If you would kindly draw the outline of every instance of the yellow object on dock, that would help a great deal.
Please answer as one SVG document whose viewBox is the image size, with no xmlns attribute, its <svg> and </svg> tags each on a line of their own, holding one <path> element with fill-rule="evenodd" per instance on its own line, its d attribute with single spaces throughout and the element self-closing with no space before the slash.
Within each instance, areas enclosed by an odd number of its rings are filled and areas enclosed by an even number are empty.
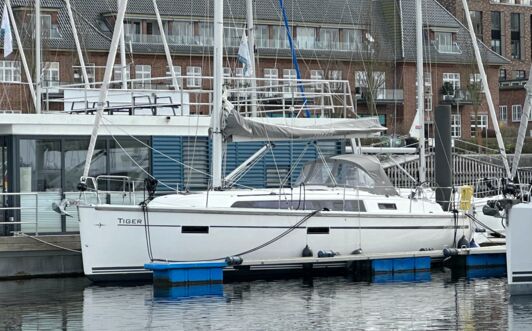
<svg viewBox="0 0 532 331">
<path fill-rule="evenodd" d="M 473 187 L 471 186 L 462 186 L 460 189 L 460 210 L 465 211 L 469 210 L 471 207 L 473 195 Z"/>
</svg>

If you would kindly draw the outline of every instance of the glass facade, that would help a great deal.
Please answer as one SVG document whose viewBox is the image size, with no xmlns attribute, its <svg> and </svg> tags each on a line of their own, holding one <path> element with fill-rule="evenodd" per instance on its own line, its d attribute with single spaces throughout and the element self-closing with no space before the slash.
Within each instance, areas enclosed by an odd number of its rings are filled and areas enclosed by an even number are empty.
<svg viewBox="0 0 532 331">
<path fill-rule="evenodd" d="M 78 199 L 79 195 L 77 187 L 83 172 L 90 138 L 34 138 L 19 138 L 18 162 L 16 168 L 19 188 L 14 188 L 16 192 L 21 192 L 19 218 L 24 223 L 19 227 L 23 232 L 54 233 L 78 230 L 78 225 L 75 208 L 69 208 L 68 212 L 72 213 L 74 217 L 62 216 L 53 210 L 53 204 L 59 204 L 63 198 Z M 136 190 L 142 195 L 144 179 L 150 171 L 150 166 L 149 138 L 144 138 L 137 140 L 133 138 L 107 138 L 103 137 L 97 142 L 90 169 L 89 176 L 95 178 L 101 175 L 120 176 L 128 176 L 135 184 Z M 124 179 L 107 178 L 98 182 L 98 190 L 124 191 Z M 111 202 L 117 199 L 111 194 L 100 196 L 103 201 Z M 90 182 L 88 188 L 93 188 Z"/>
</svg>

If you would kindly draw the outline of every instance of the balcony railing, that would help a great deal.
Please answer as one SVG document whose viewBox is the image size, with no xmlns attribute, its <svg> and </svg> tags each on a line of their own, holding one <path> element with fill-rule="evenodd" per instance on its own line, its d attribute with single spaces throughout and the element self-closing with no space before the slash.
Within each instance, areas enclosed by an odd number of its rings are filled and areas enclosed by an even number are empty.
<svg viewBox="0 0 532 331">
<path fill-rule="evenodd" d="M 404 101 L 404 93 L 403 89 L 378 89 L 375 94 L 375 102 L 387 102 Z M 367 88 L 358 88 L 358 87 L 354 90 L 356 91 L 357 99 L 365 101 L 368 99 L 369 94 Z"/>
<path fill-rule="evenodd" d="M 363 47 L 360 43 L 350 42 L 326 41 L 314 41 L 306 40 L 302 41 L 294 40 L 295 47 L 299 49 L 318 50 L 329 50 L 352 51 L 362 51 Z M 166 35 L 168 44 L 173 45 L 184 45 L 188 46 L 192 45 L 205 46 L 213 46 L 213 41 L 212 37 L 184 36 Z M 160 35 L 130 34 L 126 38 L 136 44 L 162 44 L 163 42 Z M 256 44 L 257 48 L 272 48 L 276 49 L 281 48 L 290 48 L 287 39 L 257 39 Z M 224 45 L 230 47 L 238 47 L 241 41 L 241 37 L 226 37 L 224 40 Z"/>
<path fill-rule="evenodd" d="M 454 89 L 454 94 L 440 94 L 440 99 L 443 103 L 460 104 L 470 104 L 475 102 L 474 92 L 469 91 L 464 89 L 456 89 L 455 91 Z M 475 93 L 482 93 L 479 91 Z M 481 98 L 477 98 L 475 99 L 479 99 Z"/>
</svg>

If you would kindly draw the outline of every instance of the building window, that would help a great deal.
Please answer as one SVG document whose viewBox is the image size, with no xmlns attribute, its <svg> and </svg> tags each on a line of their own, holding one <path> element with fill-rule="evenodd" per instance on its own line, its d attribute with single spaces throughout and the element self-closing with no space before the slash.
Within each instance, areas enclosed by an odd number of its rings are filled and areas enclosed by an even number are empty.
<svg viewBox="0 0 532 331">
<path fill-rule="evenodd" d="M 0 61 L 0 82 L 21 82 L 21 66 L 20 61 Z"/>
<path fill-rule="evenodd" d="M 339 41 L 339 29 L 327 28 L 321 28 L 320 31 L 320 48 L 323 49 L 332 50 L 337 49 L 337 48 Z"/>
<path fill-rule="evenodd" d="M 249 81 L 245 79 L 244 70 L 244 68 L 240 67 L 235 69 L 236 86 L 239 88 L 245 88 L 249 86 Z M 250 93 L 244 93 L 247 95 Z"/>
<path fill-rule="evenodd" d="M 519 122 L 521 121 L 522 113 L 522 106 L 520 105 L 512 105 L 512 122 Z"/>
<path fill-rule="evenodd" d="M 499 81 L 503 81 L 506 80 L 507 76 L 506 71 L 506 69 L 500 69 L 499 72 Z"/>
<path fill-rule="evenodd" d="M 223 79 L 225 84 L 230 84 L 231 86 L 233 82 L 231 79 L 232 75 L 232 71 L 230 67 L 223 67 Z"/>
<path fill-rule="evenodd" d="M 213 44 L 213 40 L 214 28 L 212 23 L 204 22 L 200 22 L 199 25 L 199 41 L 200 45 L 212 46 Z"/>
<path fill-rule="evenodd" d="M 344 50 L 356 50 L 361 49 L 362 41 L 362 31 L 360 30 L 347 29 L 343 29 L 343 40 L 342 47 L 340 47 Z"/>
<path fill-rule="evenodd" d="M 462 137 L 461 136 L 461 115 L 459 114 L 455 114 L 451 115 L 451 137 L 456 138 Z"/>
<path fill-rule="evenodd" d="M 470 86 L 476 90 L 478 89 L 479 92 L 483 92 L 483 81 L 482 83 L 481 75 L 478 73 L 473 73 L 475 74 L 470 74 Z"/>
<path fill-rule="evenodd" d="M 511 13 L 511 55 L 513 59 L 521 59 L 521 19 L 519 13 Z"/>
<path fill-rule="evenodd" d="M 328 79 L 333 81 L 337 81 L 342 80 L 342 71 L 340 70 L 330 70 L 328 74 Z M 331 89 L 336 90 L 342 88 L 342 83 L 338 82 L 339 83 L 331 82 L 330 85 Z"/>
<path fill-rule="evenodd" d="M 264 71 L 264 78 L 266 79 L 264 83 L 266 88 L 265 89 L 268 93 L 270 95 L 278 91 L 278 89 L 276 85 L 278 84 L 278 69 L 274 68 L 265 68 Z"/>
<path fill-rule="evenodd" d="M 297 77 L 295 69 L 283 69 L 283 91 L 286 92 L 291 93 L 296 91 L 295 89 L 296 81 Z"/>
<path fill-rule="evenodd" d="M 181 71 L 181 66 L 173 66 L 175 76 L 177 80 L 179 86 L 182 88 L 181 83 L 182 85 L 181 78 L 180 80 L 182 72 Z M 173 85 L 172 79 L 173 79 L 169 66 L 167 66 L 167 69 L 166 76 L 169 77 L 168 82 L 168 87 L 172 87 Z"/>
<path fill-rule="evenodd" d="M 501 30 L 501 13 L 497 11 L 493 11 L 492 13 L 491 11 L 491 49 L 497 53 L 502 55 L 501 41 L 502 37 Z"/>
<path fill-rule="evenodd" d="M 151 72 L 152 70 L 151 65 L 136 65 L 135 67 L 135 71 L 136 79 L 135 86 L 138 88 L 151 88 Z"/>
<path fill-rule="evenodd" d="M 276 48 L 287 48 L 288 46 L 288 42 L 286 30 L 283 24 L 278 26 L 273 26 L 272 28 L 273 34 L 273 38 L 271 47 Z"/>
<path fill-rule="evenodd" d="M 483 33 L 482 16 L 482 12 L 478 11 L 470 11 L 470 14 L 473 25 L 473 28 L 478 39 L 483 40 Z"/>
<path fill-rule="evenodd" d="M 47 62 L 44 64 L 43 71 L 43 87 L 56 87 L 60 85 L 60 83 L 59 62 Z"/>
<path fill-rule="evenodd" d="M 507 110 L 508 110 L 507 105 L 500 105 L 499 107 L 499 111 L 500 121 L 503 122 L 507 122 L 508 117 Z"/>
<path fill-rule="evenodd" d="M 323 80 L 324 78 L 324 74 L 323 70 L 311 70 L 310 77 L 310 79 L 314 81 Z M 318 82 L 313 83 L 313 85 L 314 91 L 321 91 L 324 89 L 324 85 Z"/>
<path fill-rule="evenodd" d="M 297 30 L 297 44 L 299 48 L 304 49 L 315 49 L 316 35 L 316 29 L 311 27 L 297 27 L 296 32 Z"/>
<path fill-rule="evenodd" d="M 43 14 L 41 14 L 41 34 L 42 38 L 47 39 L 58 39 L 62 37 L 59 31 L 58 26 L 58 25 L 53 22 L 52 17 L 51 15 Z M 35 27 L 34 16 L 33 14 L 29 14 L 30 18 L 30 25 L 33 29 Z"/>
<path fill-rule="evenodd" d="M 113 81 L 115 81 L 115 84 L 121 84 L 122 80 L 122 68 L 121 64 L 116 64 L 114 65 L 113 76 Z M 131 77 L 130 69 L 130 65 L 126 65 L 126 80 L 129 81 Z"/>
<path fill-rule="evenodd" d="M 443 53 L 460 53 L 459 49 L 455 44 L 453 41 L 453 34 L 450 32 L 446 32 L 436 31 L 435 34 L 435 41 L 438 52 Z"/>
<path fill-rule="evenodd" d="M 514 73 L 514 78 L 517 80 L 521 80 L 526 79 L 526 74 L 525 70 L 515 70 Z"/>
<path fill-rule="evenodd" d="M 260 48 L 268 48 L 270 44 L 269 31 L 269 26 L 267 25 L 256 25 L 255 28 L 255 38 L 256 46 Z"/>
<path fill-rule="evenodd" d="M 487 129 L 488 123 L 488 116 L 487 114 L 483 114 L 475 116 L 473 113 L 470 118 L 471 118 L 471 137 L 476 137 L 476 136 L 481 134 L 483 129 Z"/>
<path fill-rule="evenodd" d="M 184 45 L 188 45 L 193 43 L 193 24 L 194 23 L 190 22 L 171 21 L 166 23 L 167 38 L 168 42 L 172 44 Z"/>
<path fill-rule="evenodd" d="M 191 66 L 187 67 L 187 87 L 190 88 L 200 88 L 202 83 L 201 74 L 202 76 L 202 68 L 200 67 Z"/>
<path fill-rule="evenodd" d="M 447 94 L 453 96 L 454 96 L 455 91 L 459 89 L 460 89 L 460 74 L 458 73 L 443 73 L 443 84 L 448 83 L 450 83 L 453 88 L 453 94 Z"/>
<path fill-rule="evenodd" d="M 81 66 L 73 66 L 73 72 L 74 82 L 79 83 L 84 83 L 84 79 Z M 95 81 L 95 64 L 93 63 L 87 63 L 85 66 L 89 82 L 90 83 L 94 83 Z"/>
</svg>

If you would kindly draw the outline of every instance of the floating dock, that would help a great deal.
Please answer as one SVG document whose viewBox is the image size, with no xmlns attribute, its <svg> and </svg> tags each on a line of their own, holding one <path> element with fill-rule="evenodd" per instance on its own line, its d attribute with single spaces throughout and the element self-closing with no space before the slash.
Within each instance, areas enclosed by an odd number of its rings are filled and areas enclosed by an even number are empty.
<svg viewBox="0 0 532 331">
<path fill-rule="evenodd" d="M 497 275 L 500 275 L 500 267 L 505 268 L 506 259 L 505 254 L 506 246 L 489 246 L 491 247 L 456 249 L 452 249 L 452 256 L 445 256 L 443 251 L 421 251 L 394 253 L 342 255 L 327 257 L 307 257 L 284 259 L 256 260 L 243 260 L 239 265 L 230 265 L 224 262 L 166 263 L 154 263 L 146 264 L 145 268 L 154 272 L 153 278 L 155 286 L 167 286 L 218 283 L 228 280 L 233 280 L 241 278 L 259 278 L 271 276 L 302 275 L 329 275 L 335 273 L 351 274 L 363 278 L 384 279 L 392 275 L 397 275 L 400 280 L 409 280 L 409 277 L 402 277 L 401 274 L 418 274 L 424 277 L 430 274 L 431 265 L 445 262 L 446 265 L 459 272 L 469 272 L 470 276 L 482 275 L 478 270 L 488 270 L 499 267 Z M 420 277 L 414 276 L 411 280 L 416 280 Z"/>
</svg>

